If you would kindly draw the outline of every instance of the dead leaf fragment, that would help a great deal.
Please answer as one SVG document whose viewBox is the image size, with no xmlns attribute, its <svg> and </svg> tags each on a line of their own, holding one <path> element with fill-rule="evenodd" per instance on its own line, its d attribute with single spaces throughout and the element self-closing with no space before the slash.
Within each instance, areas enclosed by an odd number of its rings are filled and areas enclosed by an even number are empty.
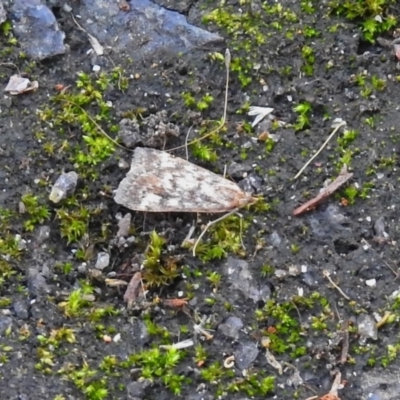
<svg viewBox="0 0 400 400">
<path fill-rule="evenodd" d="M 341 400 L 337 395 L 330 393 L 327 394 L 319 398 L 319 400 Z"/>
<path fill-rule="evenodd" d="M 141 292 L 142 290 L 142 276 L 140 272 L 136 272 L 131 279 L 131 280 L 128 285 L 126 291 L 124 295 L 124 300 L 127 304 L 127 309 L 131 308 L 133 304 Z"/>
<path fill-rule="evenodd" d="M 31 82 L 28 78 L 21 77 L 21 76 L 17 74 L 12 76 L 11 76 L 7 85 L 5 89 L 5 91 L 10 93 L 12 95 L 17 95 L 38 89 L 39 85 L 37 81 L 35 81 Z"/>
<path fill-rule="evenodd" d="M 180 299 L 177 298 L 173 299 L 163 299 L 162 301 L 163 305 L 168 307 L 175 308 L 180 308 L 188 304 L 188 300 L 189 299 L 185 298 Z"/>
</svg>

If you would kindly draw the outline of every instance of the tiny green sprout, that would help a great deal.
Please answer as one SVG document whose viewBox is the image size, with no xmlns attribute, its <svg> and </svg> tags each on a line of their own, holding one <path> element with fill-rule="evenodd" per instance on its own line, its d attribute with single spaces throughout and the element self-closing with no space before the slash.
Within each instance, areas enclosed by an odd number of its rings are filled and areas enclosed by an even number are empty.
<svg viewBox="0 0 400 400">
<path fill-rule="evenodd" d="M 55 143 L 51 142 L 47 142 L 43 144 L 43 150 L 46 154 L 50 155 L 54 155 L 55 151 Z"/>
<path fill-rule="evenodd" d="M 188 92 L 185 92 L 181 95 L 184 101 L 185 106 L 188 108 L 195 108 L 195 107 L 197 103 L 195 98 L 192 94 Z"/>
<path fill-rule="evenodd" d="M 216 303 L 216 299 L 212 297 L 208 297 L 206 298 L 205 299 L 205 304 L 207 304 L 209 306 L 214 306 Z"/>
<path fill-rule="evenodd" d="M 213 288 L 217 288 L 220 286 L 221 280 L 221 274 L 220 274 L 215 271 L 208 273 L 207 275 L 207 279 L 211 284 Z"/>
<path fill-rule="evenodd" d="M 215 151 L 211 149 L 211 147 L 200 142 L 195 142 L 190 146 L 193 156 L 200 160 L 212 162 L 217 161 L 218 157 Z"/>
<path fill-rule="evenodd" d="M 141 368 L 141 377 L 152 381 L 161 382 L 174 394 L 178 396 L 181 392 L 183 383 L 190 381 L 185 377 L 175 373 L 175 368 L 185 355 L 185 353 L 172 347 L 164 351 L 160 350 L 157 346 L 148 350 L 133 354 L 129 357 L 128 361 L 124 363 L 128 367 L 137 367 Z"/>
<path fill-rule="evenodd" d="M 265 141 L 265 149 L 266 153 L 271 153 L 274 148 L 276 144 L 276 142 L 272 139 L 269 136 Z"/>
<path fill-rule="evenodd" d="M 272 392 L 275 388 L 275 377 L 271 376 L 266 377 L 260 372 L 258 373 L 251 373 L 247 375 L 243 380 L 232 383 L 227 389 L 231 392 L 235 392 L 242 391 L 252 398 L 256 396 L 264 396 Z"/>
<path fill-rule="evenodd" d="M 195 348 L 195 355 L 194 360 L 198 367 L 199 365 L 199 367 L 203 366 L 206 361 L 208 356 L 207 352 L 204 347 L 200 344 L 197 344 Z"/>
<path fill-rule="evenodd" d="M 86 295 L 91 294 L 93 289 L 89 290 L 87 286 L 85 289 L 77 289 L 71 292 L 68 298 L 65 302 L 60 303 L 59 306 L 64 310 L 64 314 L 69 317 L 74 317 L 78 316 L 82 313 L 82 309 L 87 306 L 91 304 L 91 302 L 87 300 Z"/>
<path fill-rule="evenodd" d="M 371 82 L 373 86 L 376 90 L 381 91 L 385 89 L 387 84 L 386 80 L 378 78 L 378 77 L 374 75 L 371 79 Z"/>
<path fill-rule="evenodd" d="M 300 250 L 300 246 L 294 243 L 291 246 L 291 250 L 293 254 L 297 254 Z"/>
<path fill-rule="evenodd" d="M 392 1 L 382 0 L 370 0 L 366 1 L 352 0 L 340 1 L 342 0 L 332 0 L 329 5 L 331 12 L 338 15 L 342 15 L 351 20 L 359 21 L 363 34 L 363 38 L 368 41 L 374 43 L 376 36 L 392 29 L 397 25 L 397 21 L 396 17 L 390 14 L 389 5 Z"/>
<path fill-rule="evenodd" d="M 311 38 L 315 37 L 320 36 L 320 34 L 315 28 L 307 26 L 307 27 L 304 28 L 303 32 L 304 36 L 308 38 Z"/>
<path fill-rule="evenodd" d="M 9 307 L 12 303 L 11 299 L 4 297 L 0 297 L 0 308 L 5 308 Z"/>
<path fill-rule="evenodd" d="M 357 86 L 364 87 L 366 84 L 366 75 L 362 73 L 360 73 L 353 76 L 353 80 Z"/>
<path fill-rule="evenodd" d="M 189 327 L 186 325 L 180 325 L 179 329 L 181 334 L 188 334 L 189 332 Z"/>
<path fill-rule="evenodd" d="M 358 137 L 359 133 L 357 130 L 344 130 L 343 134 L 337 140 L 338 145 L 344 148 L 348 146 L 351 143 Z"/>
<path fill-rule="evenodd" d="M 272 210 L 272 206 L 271 204 L 266 202 L 264 198 L 262 196 L 258 196 L 260 197 L 257 197 L 257 201 L 253 204 L 248 207 L 258 213 L 263 213 L 268 212 Z"/>
<path fill-rule="evenodd" d="M 374 128 L 376 123 L 375 120 L 376 119 L 372 116 L 370 117 L 365 118 L 365 120 L 364 120 L 366 124 L 370 126 L 372 128 Z"/>
<path fill-rule="evenodd" d="M 143 279 L 149 287 L 152 286 L 158 286 L 171 283 L 173 280 L 179 276 L 179 271 L 178 264 L 179 259 L 172 256 L 167 256 L 163 257 L 162 253 L 166 240 L 155 231 L 150 234 L 150 242 L 148 246 L 143 264 L 144 268 L 142 272 Z"/>
<path fill-rule="evenodd" d="M 312 315 L 311 322 L 311 327 L 315 330 L 325 331 L 328 327 L 326 322 L 325 321 L 326 317 L 324 316 L 317 317 L 313 316 Z"/>
<path fill-rule="evenodd" d="M 315 55 L 314 50 L 310 47 L 306 45 L 304 47 L 303 45 L 301 52 L 304 63 L 302 67 L 303 72 L 308 76 L 310 76 L 314 73 Z"/>
<path fill-rule="evenodd" d="M 341 169 L 343 165 L 350 166 L 352 161 L 353 155 L 353 151 L 350 149 L 346 149 L 341 156 L 339 162 L 339 168 Z"/>
<path fill-rule="evenodd" d="M 216 61 L 225 62 L 225 57 L 222 53 L 218 52 L 211 52 L 213 53 L 209 53 L 208 56 L 210 59 L 211 60 Z"/>
<path fill-rule="evenodd" d="M 365 86 L 360 92 L 361 96 L 365 98 L 368 98 L 372 93 L 372 89 L 369 87 Z"/>
<path fill-rule="evenodd" d="M 303 102 L 301 103 L 300 103 L 296 106 L 292 110 L 299 114 L 309 114 L 312 110 L 311 104 L 307 102 Z"/>
<path fill-rule="evenodd" d="M 27 231 L 33 231 L 37 225 L 43 223 L 50 218 L 50 210 L 45 206 L 39 204 L 39 200 L 37 196 L 33 196 L 32 194 L 26 194 L 22 196 L 21 200 L 25 208 L 25 212 L 29 215 L 29 219 L 24 222 L 24 226 Z"/>
<path fill-rule="evenodd" d="M 358 191 L 356 187 L 354 186 L 349 186 L 344 189 L 344 195 L 350 205 L 354 204 L 356 198 L 358 194 Z"/>
<path fill-rule="evenodd" d="M 205 94 L 197 104 L 196 106 L 199 111 L 202 111 L 208 109 L 214 99 L 209 93 Z"/>
<path fill-rule="evenodd" d="M 287 77 L 291 75 L 292 74 L 292 70 L 293 70 L 292 66 L 288 65 L 289 66 L 285 66 L 281 68 L 280 72 L 282 75 Z"/>
<path fill-rule="evenodd" d="M 169 339 L 170 335 L 169 331 L 166 328 L 159 325 L 154 322 L 148 317 L 147 316 L 144 320 L 145 325 L 149 335 L 162 337 L 164 339 Z"/>
<path fill-rule="evenodd" d="M 65 207 L 58 209 L 56 213 L 57 217 L 60 221 L 60 228 L 61 236 L 67 238 L 68 243 L 76 242 L 80 239 L 87 233 L 90 216 L 90 210 L 82 205 L 81 207 L 71 210 Z"/>
<path fill-rule="evenodd" d="M 116 368 L 118 365 L 118 361 L 116 356 L 112 355 L 108 355 L 104 357 L 99 366 L 101 370 L 107 373 L 107 374 L 111 374 Z"/>
<path fill-rule="evenodd" d="M 12 24 L 10 20 L 6 20 L 4 23 L 0 24 L 0 32 L 3 36 L 7 37 L 8 36 L 12 33 Z"/>
<path fill-rule="evenodd" d="M 241 114 L 241 115 L 245 114 L 246 115 L 250 109 L 251 105 L 251 104 L 249 100 L 246 100 L 236 112 L 236 114 Z"/>
<path fill-rule="evenodd" d="M 298 115 L 296 122 L 293 127 L 298 131 L 303 130 L 308 127 L 310 126 L 309 116 L 312 111 L 312 108 L 310 103 L 306 102 L 302 102 L 293 108 L 293 111 L 297 113 Z"/>
<path fill-rule="evenodd" d="M 315 8 L 312 1 L 308 0 L 301 0 L 301 3 L 300 1 L 302 11 L 303 11 L 308 14 L 314 14 L 315 12 Z"/>
<path fill-rule="evenodd" d="M 207 367 L 202 369 L 201 371 L 201 375 L 203 379 L 207 382 L 217 382 L 226 376 L 230 376 L 233 371 L 229 370 L 225 370 L 221 364 L 217 361 Z"/>
<path fill-rule="evenodd" d="M 269 265 L 263 265 L 261 268 L 260 275 L 263 277 L 271 276 L 274 273 L 275 269 L 275 268 Z"/>
</svg>

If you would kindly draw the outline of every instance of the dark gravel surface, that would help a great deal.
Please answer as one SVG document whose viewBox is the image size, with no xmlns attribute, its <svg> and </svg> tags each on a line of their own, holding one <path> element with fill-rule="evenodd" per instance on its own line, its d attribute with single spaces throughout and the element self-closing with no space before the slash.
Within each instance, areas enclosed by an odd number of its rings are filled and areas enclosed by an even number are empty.
<svg viewBox="0 0 400 400">
<path fill-rule="evenodd" d="M 5 88 L 11 75 L 19 74 L 39 83 L 39 89 L 19 95 L 1 94 L 0 101 L 0 400 L 87 399 L 308 399 L 328 394 L 338 372 L 341 376 L 338 395 L 341 400 L 399 400 L 400 311 L 398 186 L 399 150 L 399 64 L 391 42 L 396 36 L 396 25 L 371 43 L 360 25 L 368 16 L 351 21 L 342 13 L 332 12 L 332 3 L 312 1 L 259 2 L 227 0 L 222 7 L 217 2 L 160 0 L 155 3 L 185 15 L 190 23 L 221 35 L 225 41 L 199 46 L 186 53 L 159 52 L 133 59 L 124 52 L 107 47 L 104 56 L 93 55 L 89 39 L 58 2 L 52 9 L 68 46 L 67 53 L 38 62 L 27 57 L 5 22 L 0 35 L 0 83 Z M 134 146 L 174 149 L 173 154 L 186 159 L 185 139 L 190 128 L 189 141 L 215 130 L 208 138 L 188 146 L 189 162 L 229 177 L 262 200 L 210 228 L 193 257 L 191 246 L 214 215 L 183 213 L 141 213 L 129 210 L 114 203 L 112 194 L 128 171 Z M 353 176 L 343 187 L 309 212 L 294 218 L 293 210 L 317 195 L 328 179 L 336 179 L 345 164 Z M 48 199 L 54 183 L 63 172 L 75 171 L 79 177 L 77 186 L 56 204 Z M 223 55 L 228 46 L 231 56 L 226 124 L 217 129 L 224 111 L 226 73 Z M 253 129 L 248 106 L 271 107 L 275 110 Z M 297 179 L 293 178 L 331 134 L 338 118 L 344 125 Z M 393 2 L 374 18 L 400 17 L 399 7 Z M 191 339 L 190 347 L 176 350 L 170 345 Z"/>
</svg>

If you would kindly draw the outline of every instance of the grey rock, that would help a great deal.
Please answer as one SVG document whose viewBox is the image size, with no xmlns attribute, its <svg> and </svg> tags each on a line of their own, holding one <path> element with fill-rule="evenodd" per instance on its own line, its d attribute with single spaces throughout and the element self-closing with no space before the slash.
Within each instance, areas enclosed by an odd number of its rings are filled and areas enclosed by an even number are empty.
<svg viewBox="0 0 400 400">
<path fill-rule="evenodd" d="M 97 256 L 97 260 L 95 266 L 96 269 L 102 270 L 107 267 L 109 266 L 110 261 L 110 257 L 109 253 L 105 252 L 99 252 Z"/>
<path fill-rule="evenodd" d="M 221 323 L 218 328 L 218 331 L 222 331 L 221 332 L 224 336 L 229 337 L 234 339 L 238 339 L 239 337 L 239 332 L 243 327 L 244 326 L 242 321 L 239 317 L 231 316 L 227 318 L 225 322 Z"/>
<path fill-rule="evenodd" d="M 45 295 L 50 293 L 50 289 L 46 282 L 46 281 L 45 277 L 41 274 L 37 268 L 29 268 L 27 276 L 28 286 L 28 291 L 30 296 L 34 297 L 38 297 L 42 295 Z"/>
<path fill-rule="evenodd" d="M 342 214 L 340 212 L 338 207 L 334 205 L 329 205 L 325 210 L 319 211 L 315 213 L 308 218 L 312 231 L 314 235 L 320 238 L 332 238 L 336 235 L 344 236 L 348 236 L 352 234 L 351 229 L 343 225 L 349 220 Z"/>
<path fill-rule="evenodd" d="M 278 279 L 282 279 L 286 277 L 288 275 L 287 271 L 286 271 L 282 269 L 279 269 L 275 270 L 274 274 Z"/>
<path fill-rule="evenodd" d="M 73 171 L 69 171 L 71 172 L 61 174 L 54 184 L 50 193 L 49 198 L 52 202 L 57 203 L 68 196 L 74 192 L 78 181 L 78 174 Z"/>
<path fill-rule="evenodd" d="M 400 377 L 400 371 L 398 367 L 392 367 L 379 370 L 374 368 L 374 369 L 363 374 L 361 378 L 361 385 L 365 400 L 399 400 L 400 386 L 399 375 Z"/>
<path fill-rule="evenodd" d="M 192 393 L 185 397 L 186 399 L 187 400 L 214 400 L 215 398 L 214 396 L 208 393 L 204 393 L 203 392 L 199 393 Z"/>
<path fill-rule="evenodd" d="M 139 133 L 140 129 L 140 125 L 136 120 L 132 120 L 127 118 L 123 118 L 119 123 L 119 130 L 118 135 L 124 145 L 129 148 L 133 147 L 141 142 L 141 138 Z"/>
<path fill-rule="evenodd" d="M 193 3 L 192 4 L 192 0 L 154 0 L 154 4 L 155 3 L 169 10 L 176 11 L 180 13 L 186 13 L 189 9 Z"/>
<path fill-rule="evenodd" d="M 83 274 L 85 274 L 87 271 L 87 265 L 85 264 L 80 264 L 77 268 L 78 273 Z"/>
<path fill-rule="evenodd" d="M 0 337 L 4 335 L 4 334 L 12 325 L 12 318 L 5 316 L 0 316 Z"/>
<path fill-rule="evenodd" d="M 104 46 L 111 46 L 116 52 L 125 51 L 132 57 L 139 60 L 143 57 L 163 53 L 177 54 L 213 42 L 219 42 L 223 39 L 218 35 L 206 31 L 188 24 L 184 16 L 176 12 L 170 11 L 155 4 L 149 0 L 137 0 L 129 2 L 130 10 L 126 11 L 120 10 L 118 3 L 107 0 L 82 0 L 79 12 L 82 18 L 81 22 L 85 30 L 92 35 Z"/>
<path fill-rule="evenodd" d="M 279 232 L 274 231 L 269 235 L 269 239 L 268 241 L 273 247 L 278 248 L 279 248 L 282 242 L 282 239 L 278 233 Z"/>
<path fill-rule="evenodd" d="M 248 263 L 243 260 L 236 259 L 229 256 L 224 267 L 224 272 L 228 277 L 232 289 L 239 291 L 247 298 L 251 299 L 256 302 L 261 301 L 266 301 L 270 297 L 271 293 L 269 286 L 263 284 L 257 281 L 251 274 Z"/>
<path fill-rule="evenodd" d="M 158 148 L 162 147 L 168 137 L 179 137 L 180 133 L 180 130 L 178 126 L 168 121 L 168 117 L 167 112 L 164 110 L 143 119 L 140 124 L 135 120 L 125 118 L 120 121 L 119 126 L 120 127 L 118 135 L 125 146 L 131 148 L 139 144 L 143 145 L 146 147 Z"/>
<path fill-rule="evenodd" d="M 144 379 L 146 380 L 142 380 L 129 383 L 126 389 L 127 395 L 127 399 L 130 400 L 136 400 L 143 399 L 146 393 L 146 389 L 152 385 L 152 381 Z"/>
<path fill-rule="evenodd" d="M 18 39 L 20 44 L 28 56 L 36 60 L 40 60 L 57 55 L 64 54 L 66 50 L 64 43 L 65 36 L 64 32 L 60 31 L 58 24 L 55 17 L 49 8 L 41 0 L 15 0 L 10 11 L 10 18 L 13 24 L 13 29 L 15 34 Z"/>
<path fill-rule="evenodd" d="M 29 306 L 28 301 L 24 300 L 18 300 L 13 303 L 13 308 L 15 313 L 17 317 L 23 320 L 25 320 L 29 318 Z"/>
<path fill-rule="evenodd" d="M 385 220 L 386 219 L 382 216 L 376 220 L 374 224 L 374 229 L 376 238 L 385 239 L 389 237 L 389 235 L 385 230 L 386 225 Z"/>
<path fill-rule="evenodd" d="M 305 284 L 311 288 L 316 288 L 320 286 L 319 277 L 315 272 L 311 271 L 306 271 L 302 276 L 302 280 Z"/>
<path fill-rule="evenodd" d="M 5 20 L 6 22 L 7 16 L 7 14 L 4 8 L 2 1 L 0 0 L 0 24 L 2 24 Z"/>
<path fill-rule="evenodd" d="M 39 229 L 37 230 L 35 242 L 36 245 L 40 245 L 42 244 L 50 238 L 51 228 L 48 226 L 44 225 L 44 226 L 39 227 Z"/>
<path fill-rule="evenodd" d="M 247 340 L 246 342 L 240 343 L 239 348 L 234 352 L 235 362 L 236 366 L 241 370 L 248 369 L 250 366 L 256 359 L 259 353 L 259 351 L 256 344 Z"/>
<path fill-rule="evenodd" d="M 133 327 L 134 327 L 133 333 L 134 339 L 138 344 L 142 346 L 146 344 L 150 341 L 150 336 L 147 329 L 146 325 L 142 322 L 141 321 L 137 321 L 135 322 Z"/>
<path fill-rule="evenodd" d="M 118 227 L 119 229 L 116 236 L 119 237 L 125 237 L 129 235 L 131 220 L 131 215 L 130 213 L 126 213 L 119 221 L 118 223 Z"/>
<path fill-rule="evenodd" d="M 372 340 L 377 340 L 378 336 L 378 330 L 375 323 L 374 319 L 370 316 L 366 314 L 362 314 L 357 318 L 358 332 L 362 338 L 366 339 L 367 338 L 374 339 Z"/>
<path fill-rule="evenodd" d="M 243 191 L 251 193 L 258 192 L 260 192 L 262 188 L 263 179 L 254 173 L 250 173 L 247 177 L 240 181 L 238 185 L 242 188 Z"/>
<path fill-rule="evenodd" d="M 234 161 L 229 165 L 229 166 L 227 170 L 228 175 L 233 178 L 237 179 L 239 178 L 243 178 L 244 174 L 249 172 L 250 170 L 251 172 L 252 167 L 246 163 L 238 163 Z"/>
</svg>

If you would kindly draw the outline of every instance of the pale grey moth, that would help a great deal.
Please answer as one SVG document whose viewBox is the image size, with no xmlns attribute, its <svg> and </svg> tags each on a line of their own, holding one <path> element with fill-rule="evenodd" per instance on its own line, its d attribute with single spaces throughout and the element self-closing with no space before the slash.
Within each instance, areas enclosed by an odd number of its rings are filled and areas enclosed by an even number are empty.
<svg viewBox="0 0 400 400">
<path fill-rule="evenodd" d="M 242 191 L 237 184 L 214 173 L 178 157 L 173 156 L 166 152 L 148 148 L 135 148 L 130 170 L 120 184 L 113 200 L 131 210 L 149 212 L 183 212 L 216 213 L 229 212 L 255 202 L 255 198 L 249 193 Z"/>
</svg>

